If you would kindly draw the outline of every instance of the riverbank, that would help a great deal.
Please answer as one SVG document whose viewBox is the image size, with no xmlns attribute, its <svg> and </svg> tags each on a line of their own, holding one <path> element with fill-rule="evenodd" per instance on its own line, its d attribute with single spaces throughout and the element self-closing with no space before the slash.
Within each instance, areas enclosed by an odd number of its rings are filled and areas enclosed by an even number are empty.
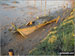
<svg viewBox="0 0 75 56">
<path fill-rule="evenodd" d="M 60 52 L 68 52 L 66 51 L 70 52 L 74 52 L 74 35 L 75 37 L 74 32 L 74 11 L 73 13 L 72 11 L 71 16 L 67 17 L 64 21 L 60 23 L 60 25 L 53 27 L 47 36 L 48 37 L 45 37 L 37 47 L 33 49 L 28 53 L 31 55 L 59 55 Z"/>
</svg>

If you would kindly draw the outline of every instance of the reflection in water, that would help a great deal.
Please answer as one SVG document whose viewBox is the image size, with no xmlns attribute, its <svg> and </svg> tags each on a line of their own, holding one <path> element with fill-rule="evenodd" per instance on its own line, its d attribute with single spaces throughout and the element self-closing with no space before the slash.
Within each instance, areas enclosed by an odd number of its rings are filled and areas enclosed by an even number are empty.
<svg viewBox="0 0 75 56">
<path fill-rule="evenodd" d="M 26 0 L 24 1 L 24 0 L 2 0 L 2 1 L 0 1 L 0 16 L 1 18 L 0 18 L 0 22 L 1 20 L 5 22 L 1 22 L 2 24 L 8 24 L 8 20 L 6 19 L 6 17 L 10 18 L 11 20 L 9 20 L 9 21 L 15 21 L 15 20 L 13 20 L 14 18 L 18 18 L 18 17 L 22 19 L 22 18 L 25 18 L 26 19 L 27 18 L 28 19 L 28 17 L 30 17 L 33 16 L 35 17 L 38 16 L 40 11 L 41 11 L 41 0 L 40 1 L 36 0 L 36 6 L 34 7 L 34 0 L 31 1 Z M 46 9 L 47 11 L 53 12 L 59 9 L 62 8 L 63 4 L 66 5 L 66 4 L 68 1 L 65 2 L 64 1 L 46 1 Z M 45 1 L 42 1 L 42 16 L 45 13 L 43 12 L 45 7 Z M 35 12 L 34 15 L 29 15 L 27 13 L 29 13 L 29 12 Z M 29 4 L 27 4 L 29 2 Z M 70 6 L 67 6 L 70 7 Z M 69 4 L 70 5 L 70 3 Z M 35 7 L 37 7 L 35 8 Z M 30 8 L 28 9 L 28 8 Z M 28 7 L 27 6 L 28 6 Z M 36 9 L 36 10 L 35 10 Z M 47 12 L 46 13 L 47 13 Z"/>
<path fill-rule="evenodd" d="M 0 3 L 0 21 L 2 25 L 3 26 L 7 24 L 11 24 L 9 23 L 13 22 L 15 23 L 16 22 L 18 22 L 18 26 L 19 25 L 24 23 L 24 24 L 32 20 L 35 20 L 32 18 L 36 18 L 38 16 L 44 15 L 44 10 L 46 10 L 45 14 L 46 13 L 47 15 L 50 11 L 50 13 L 56 12 L 55 11 L 60 9 L 63 8 L 63 5 L 67 6 L 66 3 L 68 3 L 68 7 L 70 7 L 70 3 L 67 1 L 48 1 L 50 0 L 46 1 L 46 5 L 45 6 L 45 1 L 40 2 L 42 1 L 41 0 L 37 1 L 39 0 L 36 0 L 36 6 L 33 5 L 35 5 L 34 0 L 29 1 L 27 0 L 1 0 Z M 41 9 L 41 5 L 42 3 L 42 7 Z M 42 11 L 41 12 L 41 10 L 42 10 Z M 30 14 L 31 13 L 33 14 Z M 16 24 L 17 24 L 17 23 L 16 23 Z"/>
</svg>

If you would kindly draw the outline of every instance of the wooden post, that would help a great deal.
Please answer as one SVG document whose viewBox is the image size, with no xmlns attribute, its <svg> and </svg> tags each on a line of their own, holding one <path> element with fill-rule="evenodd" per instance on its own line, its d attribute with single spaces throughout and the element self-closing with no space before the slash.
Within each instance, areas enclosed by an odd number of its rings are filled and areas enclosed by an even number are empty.
<svg viewBox="0 0 75 56">
<path fill-rule="evenodd" d="M 41 17 L 42 15 L 42 0 L 41 1 Z"/>
<path fill-rule="evenodd" d="M 41 1 L 41 12 L 42 10 L 42 0 Z"/>
<path fill-rule="evenodd" d="M 27 3 L 29 7 L 29 0 L 27 0 Z"/>
<path fill-rule="evenodd" d="M 50 8 L 49 10 L 49 17 L 50 15 Z"/>
<path fill-rule="evenodd" d="M 71 0 L 72 4 L 72 8 L 74 8 L 74 0 Z"/>
<path fill-rule="evenodd" d="M 34 7 L 36 7 L 36 0 L 34 0 Z"/>
<path fill-rule="evenodd" d="M 44 15 L 46 15 L 46 0 L 45 0 L 45 4 Z"/>
<path fill-rule="evenodd" d="M 67 9 L 68 7 L 68 3 L 66 3 Z"/>
</svg>

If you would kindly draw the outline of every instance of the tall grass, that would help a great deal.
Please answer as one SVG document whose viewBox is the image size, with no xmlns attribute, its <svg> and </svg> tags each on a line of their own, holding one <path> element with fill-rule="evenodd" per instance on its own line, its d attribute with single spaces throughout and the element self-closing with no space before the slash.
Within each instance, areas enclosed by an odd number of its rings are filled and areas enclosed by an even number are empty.
<svg viewBox="0 0 75 56">
<path fill-rule="evenodd" d="M 52 29 L 51 31 L 43 42 L 38 45 L 35 50 L 34 50 L 30 53 L 28 54 L 37 55 L 54 55 L 58 54 L 63 51 L 70 51 L 68 52 L 73 51 L 74 51 L 74 25 L 72 20 L 74 20 L 74 18 L 72 18 L 72 19 L 61 22 L 61 24 L 60 25 L 53 28 Z M 67 19 L 67 18 L 66 17 L 66 19 Z M 54 33 L 53 34 L 53 32 L 54 32 Z"/>
</svg>

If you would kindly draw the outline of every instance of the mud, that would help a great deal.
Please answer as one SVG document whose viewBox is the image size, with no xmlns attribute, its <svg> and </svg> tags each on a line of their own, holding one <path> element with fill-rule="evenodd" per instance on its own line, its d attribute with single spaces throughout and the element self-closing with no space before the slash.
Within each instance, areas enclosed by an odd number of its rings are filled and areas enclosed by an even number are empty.
<svg viewBox="0 0 75 56">
<path fill-rule="evenodd" d="M 19 0 L 13 1 L 15 0 L 11 1 L 12 0 L 8 1 L 10 0 L 5 1 L 7 0 L 3 0 L 1 1 L 0 2 L 0 45 L 2 54 L 6 55 L 7 53 L 8 55 L 8 50 L 11 49 L 13 49 L 16 55 L 17 54 L 28 54 L 29 50 L 30 50 L 37 46 L 37 45 L 40 41 L 41 40 L 45 37 L 47 36 L 48 32 L 52 26 L 48 25 L 42 28 L 38 29 L 38 33 L 36 30 L 35 33 L 30 34 L 32 35 L 26 36 L 28 38 L 24 38 L 18 33 L 14 33 L 9 30 L 10 27 L 11 29 L 12 25 L 11 24 L 13 23 L 18 27 L 29 22 L 30 21 L 35 20 L 37 16 L 45 15 L 44 14 L 44 0 L 43 3 L 42 11 L 41 12 L 41 7 L 38 6 L 40 6 L 40 2 L 38 1 L 36 2 L 38 2 L 36 7 L 33 6 L 33 2 L 31 0 L 32 4 L 31 6 L 31 2 L 29 6 L 27 5 L 27 1 L 17 1 Z M 47 7 L 47 14 L 49 14 L 49 10 L 50 8 L 52 13 L 56 11 L 57 10 L 58 10 L 58 6 L 55 6 L 56 8 L 56 10 L 52 8 L 54 8 L 54 5 L 53 4 L 49 5 L 51 3 L 49 3 Z M 47 30 L 42 30 L 42 29 L 46 29 Z M 63 3 L 61 2 L 62 3 L 61 5 L 61 7 Z"/>
</svg>

